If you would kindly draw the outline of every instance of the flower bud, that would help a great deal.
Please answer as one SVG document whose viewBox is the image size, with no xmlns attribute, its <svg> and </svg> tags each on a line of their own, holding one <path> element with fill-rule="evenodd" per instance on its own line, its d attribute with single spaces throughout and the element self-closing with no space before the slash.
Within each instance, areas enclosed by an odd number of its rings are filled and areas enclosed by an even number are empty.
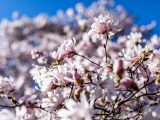
<svg viewBox="0 0 160 120">
<path fill-rule="evenodd" d="M 73 95 L 74 99 L 79 99 L 80 95 L 81 91 L 82 93 L 83 88 L 78 88 L 74 90 L 74 94 Z"/>
<path fill-rule="evenodd" d="M 155 84 L 160 85 L 160 74 L 158 75 L 157 76 L 155 83 Z"/>
<path fill-rule="evenodd" d="M 113 72 L 119 76 L 121 79 L 123 72 L 123 60 L 119 59 L 117 60 L 116 60 L 113 66 Z"/>
<path fill-rule="evenodd" d="M 120 80 L 120 82 L 121 86 L 126 88 L 127 89 L 137 90 L 136 91 L 138 90 L 138 86 L 137 85 L 134 81 L 133 79 L 129 78 L 124 78 Z"/>
<path fill-rule="evenodd" d="M 120 82 L 121 79 L 118 74 L 115 74 L 114 76 L 114 80 L 115 86 L 118 86 Z"/>
<path fill-rule="evenodd" d="M 75 69 L 73 75 L 74 79 L 77 80 L 81 79 L 81 77 L 78 72 L 77 69 Z"/>
<path fill-rule="evenodd" d="M 112 72 L 113 70 L 113 65 L 111 64 L 107 64 L 105 68 L 105 71 L 108 72 Z"/>
<path fill-rule="evenodd" d="M 76 82 L 80 85 L 84 84 L 83 83 L 83 80 L 82 80 L 80 75 L 77 70 L 76 68 L 73 73 L 73 79 L 77 81 Z"/>
<path fill-rule="evenodd" d="M 76 41 L 74 37 L 73 39 L 69 39 L 64 41 L 62 45 L 61 43 L 61 45 L 58 49 L 57 51 L 52 51 L 54 52 L 50 53 L 51 57 L 56 60 L 58 64 L 66 58 L 70 58 L 74 56 L 76 54 L 76 50 L 75 52 L 74 48 Z"/>
</svg>

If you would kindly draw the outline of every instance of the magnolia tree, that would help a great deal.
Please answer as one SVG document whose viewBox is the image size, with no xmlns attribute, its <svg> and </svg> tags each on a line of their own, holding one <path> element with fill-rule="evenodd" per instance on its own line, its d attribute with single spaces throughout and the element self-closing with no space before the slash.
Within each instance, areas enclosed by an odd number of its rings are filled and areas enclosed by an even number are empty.
<svg viewBox="0 0 160 120">
<path fill-rule="evenodd" d="M 0 39 L 1 43 L 0 48 L 0 75 L 0 114 L 1 120 L 121 120 L 160 119 L 160 51 L 158 50 L 160 46 L 160 40 L 157 35 L 150 35 L 155 26 L 155 22 L 145 25 L 138 26 L 134 25 L 135 18 L 126 12 L 124 8 L 120 5 L 115 5 L 114 1 L 108 0 L 109 1 L 102 0 L 94 3 L 87 8 L 81 4 L 77 4 L 75 9 L 69 8 L 66 12 L 58 11 L 56 16 L 50 17 L 44 15 L 40 15 L 34 18 L 29 18 L 25 16 L 19 17 L 17 12 L 13 13 L 13 21 L 3 20 L 0 24 Z"/>
</svg>

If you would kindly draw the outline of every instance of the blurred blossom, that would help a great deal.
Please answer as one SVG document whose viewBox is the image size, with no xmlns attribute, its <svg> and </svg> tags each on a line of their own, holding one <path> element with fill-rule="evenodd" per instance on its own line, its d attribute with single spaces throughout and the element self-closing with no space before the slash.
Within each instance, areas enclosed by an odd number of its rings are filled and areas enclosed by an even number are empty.
<svg viewBox="0 0 160 120">
<path fill-rule="evenodd" d="M 3 94 L 12 95 L 12 94 L 15 90 L 15 84 L 12 78 L 4 78 L 0 76 L 0 93 Z"/>
<path fill-rule="evenodd" d="M 160 66 L 159 68 L 160 64 L 160 51 L 156 50 L 154 50 L 150 57 L 149 61 L 148 62 L 148 66 L 150 70 L 151 73 L 156 74 L 160 74 Z"/>
<path fill-rule="evenodd" d="M 15 120 L 15 117 L 14 112 L 13 114 L 10 110 L 4 109 L 0 111 L 1 120 Z"/>
</svg>

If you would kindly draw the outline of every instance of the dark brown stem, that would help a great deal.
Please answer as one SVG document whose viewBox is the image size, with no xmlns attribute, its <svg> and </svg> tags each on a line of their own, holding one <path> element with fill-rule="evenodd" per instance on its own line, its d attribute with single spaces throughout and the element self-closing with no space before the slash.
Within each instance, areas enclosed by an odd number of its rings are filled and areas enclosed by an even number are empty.
<svg viewBox="0 0 160 120">
<path fill-rule="evenodd" d="M 71 91 L 69 97 L 70 98 L 71 97 L 73 92 L 74 85 L 73 83 L 71 87 Z"/>
<path fill-rule="evenodd" d="M 81 57 L 87 60 L 96 65 L 101 67 L 100 64 L 96 63 L 83 55 L 81 55 L 77 53 L 76 54 L 76 55 Z"/>
<path fill-rule="evenodd" d="M 104 43 L 105 54 L 106 60 L 106 64 L 108 62 L 107 57 L 108 59 L 107 49 L 107 45 L 109 38 L 107 34 L 107 37 L 105 45 Z"/>
</svg>

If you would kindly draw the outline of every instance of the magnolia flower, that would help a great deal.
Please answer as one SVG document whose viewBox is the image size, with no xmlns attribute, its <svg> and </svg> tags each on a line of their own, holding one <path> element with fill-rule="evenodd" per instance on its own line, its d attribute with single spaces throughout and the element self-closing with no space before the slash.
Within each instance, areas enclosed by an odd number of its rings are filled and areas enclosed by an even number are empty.
<svg viewBox="0 0 160 120">
<path fill-rule="evenodd" d="M 27 110 L 26 106 L 22 105 L 24 106 L 18 107 L 16 107 L 15 110 L 16 114 L 16 118 L 19 120 L 23 120 L 21 119 L 26 118 L 27 115 L 28 117 Z"/>
<path fill-rule="evenodd" d="M 73 78 L 72 77 L 72 71 L 69 65 L 65 64 L 63 65 L 56 66 L 58 67 L 54 69 L 53 72 L 54 76 L 53 79 L 53 83 L 57 85 L 62 85 L 66 84 L 70 82 L 74 82 Z"/>
<path fill-rule="evenodd" d="M 134 61 L 140 58 L 141 51 L 143 50 L 142 46 L 138 45 L 139 46 L 134 46 L 133 48 L 129 48 L 125 49 L 122 50 L 124 58 L 125 61 L 129 61 L 131 64 L 131 61 Z"/>
<path fill-rule="evenodd" d="M 56 90 L 48 92 L 47 91 L 47 96 L 49 97 L 43 98 L 42 99 L 42 107 L 47 109 L 48 111 L 52 111 L 58 109 L 60 106 L 61 108 L 61 106 L 64 101 L 64 97 L 65 97 L 67 96 L 63 96 L 63 92 L 65 92 L 61 89 L 56 89 Z M 69 92 L 66 90 L 68 93 L 69 95 L 70 90 Z"/>
<path fill-rule="evenodd" d="M 76 83 L 76 82 L 78 83 L 81 79 L 81 77 L 78 69 L 68 64 L 63 64 L 65 65 L 59 65 L 54 68 L 49 68 L 42 66 L 34 66 L 32 70 L 31 69 L 30 73 L 35 81 L 43 92 L 48 91 L 46 90 L 51 90 L 54 86 L 65 85 L 69 83 Z"/>
<path fill-rule="evenodd" d="M 0 76 L 0 93 L 3 94 L 8 95 L 12 95 L 12 93 L 13 93 L 15 89 L 15 85 L 12 78 L 4 78 Z"/>
<path fill-rule="evenodd" d="M 154 50 L 152 54 L 150 56 L 148 63 L 148 67 L 151 73 L 154 74 L 160 74 L 160 51 L 156 50 Z"/>
<path fill-rule="evenodd" d="M 107 99 L 111 96 L 108 94 L 110 90 L 111 91 L 114 92 L 114 84 L 113 80 L 112 73 L 106 72 L 106 66 L 104 66 L 104 67 L 97 70 L 97 73 L 93 74 L 91 77 L 92 81 L 95 85 L 94 86 L 90 85 L 89 84 L 86 88 L 87 91 L 91 93 L 91 98 L 94 97 L 97 99 L 105 96 Z M 101 79 L 98 79 L 99 78 Z"/>
<path fill-rule="evenodd" d="M 146 45 L 145 48 L 141 48 L 143 47 L 140 45 L 136 45 L 138 46 L 134 46 L 133 50 L 132 48 L 125 49 L 124 51 L 124 49 L 122 50 L 124 58 L 124 67 L 127 68 L 130 66 L 131 67 L 135 66 L 135 65 L 139 64 L 140 59 L 141 60 L 144 60 L 148 58 L 152 52 L 152 50 L 150 46 Z"/>
<path fill-rule="evenodd" d="M 67 100 L 65 101 L 65 105 L 66 109 L 63 108 L 58 111 L 58 115 L 61 119 L 62 120 L 92 120 L 92 116 L 93 112 L 92 111 L 93 102 L 92 100 L 90 104 L 89 104 L 86 97 L 84 93 L 82 93 L 80 97 L 80 102 L 76 102 L 72 99 Z"/>
<path fill-rule="evenodd" d="M 72 78 L 72 71 L 69 65 L 65 64 L 64 65 L 60 65 L 52 69 L 50 68 L 39 66 L 34 66 L 32 70 L 31 69 L 30 73 L 35 81 L 43 92 L 44 92 L 51 89 L 53 86 L 54 85 L 62 85 L 66 84 L 70 82 L 74 82 L 74 80 Z"/>
<path fill-rule="evenodd" d="M 43 92 L 48 90 L 50 85 L 51 84 L 54 77 L 54 75 L 53 70 L 45 67 L 39 66 L 34 66 L 32 70 L 30 72 L 31 75 L 40 88 L 42 91 Z"/>
<path fill-rule="evenodd" d="M 53 71 L 54 76 L 53 81 L 54 84 L 59 85 L 64 85 L 68 83 L 79 83 L 81 80 L 81 75 L 79 75 L 83 72 L 80 70 L 79 69 L 81 68 L 75 68 L 79 66 L 74 67 L 74 66 L 69 64 L 65 64 L 63 65 L 58 65 Z"/>
<path fill-rule="evenodd" d="M 103 38 L 104 35 L 111 36 L 112 36 L 117 32 L 121 30 L 120 28 L 120 24 L 118 19 L 114 16 L 111 14 L 109 13 L 105 15 L 101 15 L 97 18 L 94 18 L 94 22 L 95 21 L 91 26 L 91 30 L 89 32 L 90 35 L 95 35 L 99 38 Z"/>
<path fill-rule="evenodd" d="M 68 58 L 72 57 L 75 53 L 76 53 L 74 48 L 76 41 L 76 40 L 74 37 L 73 39 L 69 39 L 65 40 L 61 46 L 59 47 L 57 52 L 55 51 L 51 53 L 51 57 L 52 57 L 58 62 L 60 62 L 67 57 Z"/>
</svg>

